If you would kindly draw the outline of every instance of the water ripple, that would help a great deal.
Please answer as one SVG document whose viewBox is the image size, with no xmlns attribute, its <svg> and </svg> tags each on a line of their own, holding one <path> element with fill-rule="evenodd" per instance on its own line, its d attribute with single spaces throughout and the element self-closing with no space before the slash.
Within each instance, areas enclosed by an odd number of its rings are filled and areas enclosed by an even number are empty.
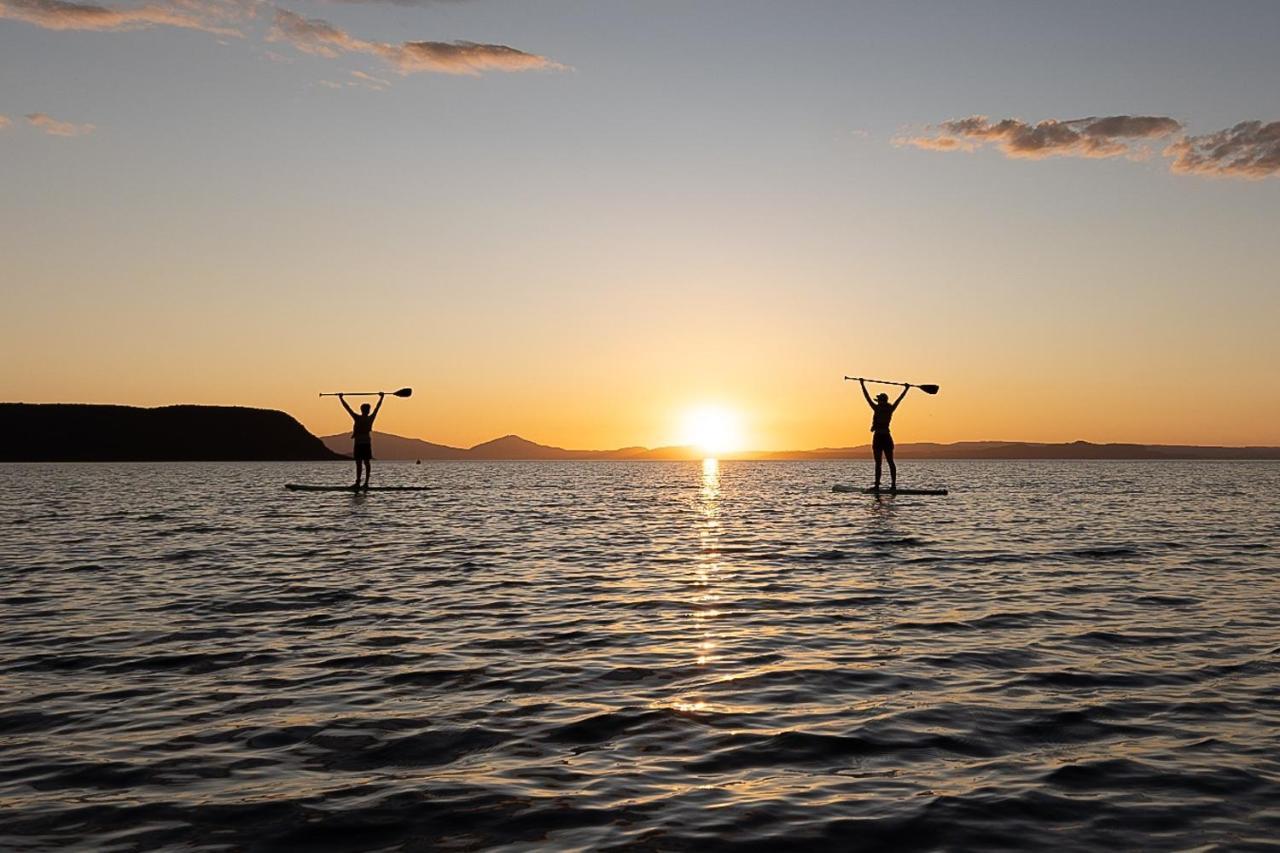
<svg viewBox="0 0 1280 853">
<path fill-rule="evenodd" d="M 949 498 L 832 496 L 829 485 L 867 472 L 849 463 L 454 463 L 377 466 L 383 482 L 431 485 L 423 492 L 289 494 L 285 480 L 344 481 L 342 465 L 9 465 L 1 474 L 4 592 L 0 670 L 0 849 L 655 849 L 1234 849 L 1269 846 L 1280 832 L 1280 577 L 1274 558 L 1280 535 L 1280 465 L 1261 463 L 948 463 L 904 463 L 904 476 L 950 486 Z"/>
</svg>

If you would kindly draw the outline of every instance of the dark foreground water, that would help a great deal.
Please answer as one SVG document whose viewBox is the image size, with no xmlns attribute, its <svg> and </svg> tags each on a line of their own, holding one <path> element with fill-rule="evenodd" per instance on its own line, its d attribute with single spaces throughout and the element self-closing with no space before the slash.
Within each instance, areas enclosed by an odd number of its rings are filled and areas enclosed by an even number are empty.
<svg viewBox="0 0 1280 853">
<path fill-rule="evenodd" d="M 1238 849 L 1265 846 L 1280 834 L 1280 463 L 977 463 L 904 463 L 904 481 L 951 486 L 950 498 L 831 495 L 830 485 L 868 471 L 851 463 L 463 463 L 378 465 L 380 481 L 430 484 L 432 491 L 364 495 L 287 493 L 284 481 L 347 482 L 346 465 L 11 465 L 0 468 L 0 848 L 391 850 L 395 849 L 648 848 Z"/>
</svg>

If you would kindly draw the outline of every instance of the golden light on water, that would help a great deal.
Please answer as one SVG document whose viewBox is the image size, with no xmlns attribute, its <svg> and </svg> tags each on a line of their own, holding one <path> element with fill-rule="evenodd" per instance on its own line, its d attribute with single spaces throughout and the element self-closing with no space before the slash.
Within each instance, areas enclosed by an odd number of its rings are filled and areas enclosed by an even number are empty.
<svg viewBox="0 0 1280 853">
<path fill-rule="evenodd" d="M 728 407 L 707 404 L 688 410 L 684 415 L 681 422 L 680 443 L 697 449 L 709 457 L 742 450 L 745 446 L 741 415 Z"/>
</svg>

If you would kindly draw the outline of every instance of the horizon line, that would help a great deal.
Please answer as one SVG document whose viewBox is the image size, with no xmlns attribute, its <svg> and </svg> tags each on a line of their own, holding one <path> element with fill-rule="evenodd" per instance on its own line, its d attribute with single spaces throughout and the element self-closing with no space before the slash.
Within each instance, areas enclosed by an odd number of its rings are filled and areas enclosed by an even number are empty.
<svg viewBox="0 0 1280 853">
<path fill-rule="evenodd" d="M 698 458 L 732 459 L 737 456 L 799 454 L 843 453 L 870 449 L 871 443 L 816 447 L 807 449 L 743 449 L 711 453 L 691 444 L 674 444 L 650 446 L 636 444 L 602 448 L 570 448 L 533 440 L 515 433 L 508 433 L 468 446 L 451 445 L 422 438 L 375 430 L 373 436 L 426 444 L 446 450 L 467 453 L 511 438 L 528 446 L 551 451 L 592 454 L 682 452 Z M 1221 444 L 1163 443 L 1124 441 L 1096 441 L 1085 439 L 1065 441 L 1040 441 L 1017 439 L 964 439 L 953 441 L 901 441 L 897 443 L 898 449 L 927 447 L 948 448 L 969 445 L 1037 447 L 1044 448 L 1065 447 L 1175 449 L 1280 451 L 1280 445 L 1258 444 Z M 349 432 L 341 432 L 316 436 L 323 441 L 349 440 Z"/>
</svg>

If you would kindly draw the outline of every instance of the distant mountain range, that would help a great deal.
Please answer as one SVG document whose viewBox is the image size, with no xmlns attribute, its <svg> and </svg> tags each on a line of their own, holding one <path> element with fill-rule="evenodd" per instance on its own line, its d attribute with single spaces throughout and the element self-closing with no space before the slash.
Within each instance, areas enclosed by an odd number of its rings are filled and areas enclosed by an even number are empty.
<svg viewBox="0 0 1280 853">
<path fill-rule="evenodd" d="M 1280 459 L 1280 447 L 1225 447 L 1209 446 L 1072 443 L 986 442 L 929 443 L 899 443 L 894 454 L 901 459 L 1109 459 L 1113 460 L 1206 459 Z M 539 444 L 515 435 L 508 435 L 468 448 L 460 448 L 379 432 L 374 432 L 374 454 L 377 459 L 393 460 L 700 460 L 705 454 L 692 447 L 629 447 L 612 450 L 574 450 Z M 797 451 L 757 451 L 721 454 L 720 458 L 731 460 L 810 460 L 868 458 L 871 454 L 870 445 Z M 321 437 L 324 444 L 335 453 L 349 455 L 352 449 L 349 433 Z"/>
</svg>

